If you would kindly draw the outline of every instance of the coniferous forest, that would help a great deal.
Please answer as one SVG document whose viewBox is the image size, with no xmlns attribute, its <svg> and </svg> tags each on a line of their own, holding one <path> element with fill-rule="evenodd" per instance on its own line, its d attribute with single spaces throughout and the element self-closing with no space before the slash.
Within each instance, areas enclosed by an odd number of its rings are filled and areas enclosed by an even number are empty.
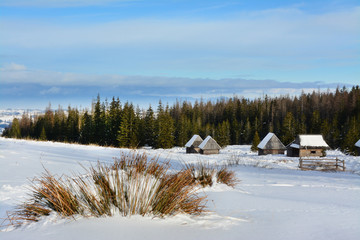
<svg viewBox="0 0 360 240">
<path fill-rule="evenodd" d="M 204 138 L 210 134 L 222 146 L 238 144 L 250 144 L 259 142 L 268 132 L 274 132 L 282 141 L 286 145 L 293 141 L 297 134 L 322 134 L 331 148 L 335 149 L 339 148 L 346 153 L 355 153 L 354 143 L 360 138 L 360 86 L 355 86 L 350 89 L 344 87 L 336 89 L 336 91 L 304 93 L 299 96 L 284 96 L 271 98 L 266 96 L 256 99 L 248 99 L 234 96 L 233 98 L 210 101 L 199 100 L 192 103 L 187 101 L 177 102 L 170 106 L 160 102 L 155 110 L 151 106 L 145 110 L 139 108 L 128 102 L 123 103 L 117 98 L 113 97 L 111 101 L 106 100 L 102 102 L 99 95 L 93 102 L 92 109 L 80 110 L 69 106 L 65 112 L 61 107 L 53 111 L 49 105 L 44 114 L 32 117 L 25 113 L 21 119 L 14 119 L 12 125 L 3 132 L 3 136 L 8 137 L 45 140 L 107 146 L 136 148 L 144 146 L 152 146 L 156 148 L 170 148 L 174 146 L 183 146 L 195 133 Z"/>
</svg>

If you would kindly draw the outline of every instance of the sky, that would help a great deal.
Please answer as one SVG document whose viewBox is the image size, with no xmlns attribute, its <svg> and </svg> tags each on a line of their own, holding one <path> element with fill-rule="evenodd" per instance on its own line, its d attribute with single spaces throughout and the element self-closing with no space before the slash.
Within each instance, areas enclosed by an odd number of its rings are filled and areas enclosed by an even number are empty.
<svg viewBox="0 0 360 240">
<path fill-rule="evenodd" d="M 122 102 L 129 101 L 146 108 L 150 104 L 156 104 L 160 100 L 171 103 L 176 100 L 215 99 L 222 97 L 243 96 L 247 98 L 257 98 L 265 96 L 296 95 L 304 92 L 333 90 L 337 87 L 359 85 L 360 81 L 360 2 L 356 0 L 314 0 L 310 1 L 278 0 L 267 1 L 249 0 L 95 0 L 0 0 L 0 109 L 13 108 L 44 108 L 50 103 L 55 107 L 59 104 L 63 106 L 89 107 L 98 94 L 103 98 L 119 97 Z"/>
</svg>

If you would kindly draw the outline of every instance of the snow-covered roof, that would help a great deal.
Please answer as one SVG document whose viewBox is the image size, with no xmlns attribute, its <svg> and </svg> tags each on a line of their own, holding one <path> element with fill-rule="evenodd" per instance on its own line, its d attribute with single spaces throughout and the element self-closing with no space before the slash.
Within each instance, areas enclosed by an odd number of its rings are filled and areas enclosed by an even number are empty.
<svg viewBox="0 0 360 240">
<path fill-rule="evenodd" d="M 270 132 L 264 137 L 264 139 L 256 146 L 261 149 L 265 148 L 266 145 L 275 134 Z"/>
<path fill-rule="evenodd" d="M 360 148 L 360 138 L 355 144 L 355 146 Z"/>
<path fill-rule="evenodd" d="M 281 149 L 285 150 L 286 148 L 284 145 L 278 138 L 274 133 L 268 133 L 263 140 L 259 143 L 257 147 L 260 149 L 275 149 L 279 150 Z"/>
<path fill-rule="evenodd" d="M 299 145 L 302 147 L 325 147 L 329 148 L 328 144 L 324 140 L 322 135 L 299 135 Z"/>
<path fill-rule="evenodd" d="M 221 148 L 217 143 L 211 136 L 207 136 L 203 142 L 199 145 L 199 148 L 204 150 L 205 149 L 215 149 L 213 148 L 219 149 Z"/>
<path fill-rule="evenodd" d="M 290 147 L 299 149 L 300 147 L 300 145 L 298 144 L 292 143 L 290 146 Z"/>
<path fill-rule="evenodd" d="M 202 142 L 204 140 L 198 135 L 194 135 L 185 145 L 185 147 L 191 147 L 194 143 L 196 141 Z M 196 145 L 195 147 L 197 147 Z"/>
</svg>

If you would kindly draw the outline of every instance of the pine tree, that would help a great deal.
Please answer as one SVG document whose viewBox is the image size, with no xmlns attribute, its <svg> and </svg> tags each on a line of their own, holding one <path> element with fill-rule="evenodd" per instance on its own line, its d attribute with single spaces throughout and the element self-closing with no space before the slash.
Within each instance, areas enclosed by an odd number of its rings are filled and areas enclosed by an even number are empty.
<svg viewBox="0 0 360 240">
<path fill-rule="evenodd" d="M 115 99 L 114 96 L 110 105 L 109 112 L 108 114 L 106 123 L 108 131 L 109 131 L 108 136 L 108 141 L 109 145 L 116 146 L 118 146 L 118 142 L 117 137 L 118 139 L 118 133 L 120 129 L 121 119 L 121 106 L 119 98 Z"/>
<path fill-rule="evenodd" d="M 105 143 L 105 120 L 106 122 L 105 116 L 105 112 L 104 112 L 100 102 L 100 95 L 97 96 L 97 101 L 94 108 L 93 124 L 94 128 L 93 137 L 93 142 L 98 144 L 100 145 L 104 145 Z"/>
<path fill-rule="evenodd" d="M 321 129 L 321 120 L 319 111 L 315 111 L 312 113 L 311 124 L 310 133 L 315 134 L 319 134 Z"/>
<path fill-rule="evenodd" d="M 296 135 L 296 133 L 295 129 L 296 123 L 294 118 L 292 112 L 287 112 L 287 113 L 284 119 L 282 129 L 282 142 L 286 145 L 293 141 Z"/>
<path fill-rule="evenodd" d="M 255 152 L 256 151 L 258 150 L 258 147 L 257 147 L 260 142 L 260 138 L 258 132 L 256 131 L 254 135 L 254 138 L 252 142 L 251 151 Z"/>
<path fill-rule="evenodd" d="M 42 127 L 41 134 L 40 132 L 39 140 L 43 141 L 47 140 L 46 131 L 45 132 L 45 127 Z"/>
<path fill-rule="evenodd" d="M 357 148 L 356 150 L 355 144 L 359 138 L 360 136 L 359 132 L 358 125 L 356 122 L 356 120 L 354 116 L 350 121 L 349 126 L 349 128 L 347 132 L 343 143 L 342 148 L 344 151 L 345 152 L 353 155 L 357 155 L 356 154 Z"/>
<path fill-rule="evenodd" d="M 163 110 L 162 106 L 160 101 L 158 110 L 159 109 L 157 121 L 157 130 L 156 147 L 159 148 L 170 148 L 174 146 L 174 122 L 170 114 L 167 106 L 165 110 Z"/>
<path fill-rule="evenodd" d="M 243 141 L 244 141 L 243 143 L 247 144 L 251 142 L 251 134 L 252 130 L 249 118 L 246 119 L 245 127 L 243 133 Z"/>
<path fill-rule="evenodd" d="M 217 130 L 216 130 L 214 138 L 221 147 L 226 146 L 230 144 L 230 126 L 229 121 L 223 121 L 222 123 L 218 125 Z"/>
<path fill-rule="evenodd" d="M 88 144 L 92 142 L 93 128 L 92 118 L 90 114 L 89 115 L 87 110 L 86 110 L 82 117 L 81 123 L 80 138 L 80 142 L 84 144 Z"/>
<path fill-rule="evenodd" d="M 19 123 L 19 120 L 16 118 L 14 118 L 12 122 L 12 124 L 10 130 L 9 136 L 12 138 L 21 138 L 21 131 Z"/>
<path fill-rule="evenodd" d="M 150 146 L 155 147 L 155 140 L 156 136 L 155 129 L 155 118 L 154 113 L 151 106 L 150 105 L 146 113 L 146 115 L 144 121 L 144 144 Z"/>
<path fill-rule="evenodd" d="M 79 140 L 80 133 L 79 124 L 79 114 L 78 110 L 69 106 L 68 109 L 68 116 L 66 122 L 66 137 L 67 141 L 72 142 L 78 142 Z"/>
<path fill-rule="evenodd" d="M 121 119 L 121 123 L 117 138 L 120 147 L 137 147 L 139 143 L 137 136 L 136 116 L 135 115 L 133 105 L 128 103 L 125 103 L 122 114 Z"/>
</svg>

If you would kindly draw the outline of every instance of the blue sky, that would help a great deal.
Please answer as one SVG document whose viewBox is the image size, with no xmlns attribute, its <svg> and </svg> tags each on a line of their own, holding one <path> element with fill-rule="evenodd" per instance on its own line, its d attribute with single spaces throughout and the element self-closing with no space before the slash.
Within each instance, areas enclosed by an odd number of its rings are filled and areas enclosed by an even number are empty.
<svg viewBox="0 0 360 240">
<path fill-rule="evenodd" d="M 252 98 L 266 95 L 275 96 L 287 94 L 295 95 L 303 91 L 334 89 L 338 86 L 360 84 L 360 3 L 356 1 L 292 1 L 229 1 L 198 1 L 176 0 L 160 1 L 122 0 L 1 0 L 0 5 L 0 108 L 43 108 L 50 102 L 54 105 L 88 106 L 98 93 L 103 97 L 119 96 L 122 101 L 130 101 L 145 107 L 150 103 L 154 104 L 160 99 L 171 102 L 175 99 L 191 100 L 198 98 L 211 99 L 236 95 Z"/>
</svg>

